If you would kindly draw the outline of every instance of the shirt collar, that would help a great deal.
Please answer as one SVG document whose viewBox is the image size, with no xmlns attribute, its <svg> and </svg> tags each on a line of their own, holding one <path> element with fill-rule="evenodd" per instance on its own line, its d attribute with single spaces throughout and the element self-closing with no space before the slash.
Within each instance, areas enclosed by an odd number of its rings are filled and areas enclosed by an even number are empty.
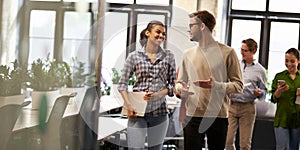
<svg viewBox="0 0 300 150">
<path fill-rule="evenodd" d="M 164 54 L 166 53 L 164 49 L 162 49 L 159 45 L 158 49 L 157 58 L 159 58 Z M 145 46 L 143 46 L 143 47 L 137 50 L 139 52 L 145 55 L 146 56 L 147 55 L 145 50 Z"/>
<path fill-rule="evenodd" d="M 252 65 L 256 65 L 258 63 L 255 59 L 251 64 Z M 245 60 L 241 60 L 242 63 L 245 64 Z"/>
</svg>

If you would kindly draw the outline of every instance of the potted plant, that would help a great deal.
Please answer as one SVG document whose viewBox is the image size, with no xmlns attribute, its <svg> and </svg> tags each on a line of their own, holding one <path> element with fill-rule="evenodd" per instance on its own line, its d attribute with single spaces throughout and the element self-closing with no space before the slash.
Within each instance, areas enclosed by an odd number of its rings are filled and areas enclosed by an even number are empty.
<svg viewBox="0 0 300 150">
<path fill-rule="evenodd" d="M 27 70 L 25 65 L 21 66 L 16 59 L 13 63 L 12 61 L 13 66 L 3 65 L 0 66 L 0 107 L 6 104 L 20 104 L 24 101 L 25 97 L 22 90 L 23 86 L 28 80 L 28 75 Z"/>
<path fill-rule="evenodd" d="M 111 96 L 120 97 L 121 97 L 120 93 L 119 93 L 117 88 L 118 86 L 119 81 L 121 77 L 119 71 L 115 68 L 113 68 L 111 69 L 112 73 L 112 84 L 110 88 L 110 92 L 109 92 Z"/>
<path fill-rule="evenodd" d="M 110 92 L 111 95 L 116 96 L 120 96 L 120 95 L 117 88 L 118 86 L 118 85 L 120 78 L 120 73 L 116 68 L 112 68 L 112 86 L 110 88 L 111 91 Z M 129 79 L 128 86 L 128 91 L 132 91 L 132 88 L 136 81 L 136 78 L 134 73 Z"/>
<path fill-rule="evenodd" d="M 92 78 L 94 75 L 94 73 L 87 73 L 85 69 L 85 63 L 80 61 L 76 58 L 72 58 L 72 65 L 66 65 L 66 67 L 68 74 L 67 81 L 65 85 L 66 86 L 61 89 L 61 94 L 66 95 L 68 95 L 74 92 L 78 93 L 77 94 L 76 97 L 73 98 L 69 101 L 72 102 L 72 100 L 82 100 L 86 90 L 86 86 L 89 86 L 93 83 Z M 79 101 L 78 101 L 79 103 L 81 102 Z"/>
<path fill-rule="evenodd" d="M 33 89 L 32 94 L 32 107 L 33 109 L 37 109 L 39 105 L 40 100 L 43 95 L 46 95 L 48 98 L 48 105 L 49 107 L 53 106 L 54 103 L 56 99 L 59 95 L 59 88 L 63 86 L 67 81 L 68 72 L 67 70 L 66 63 L 64 62 L 59 62 L 55 60 L 50 60 L 49 55 L 49 53 L 47 57 L 45 60 L 39 58 L 36 60 L 31 64 L 31 68 L 29 71 L 30 83 L 29 88 Z"/>
</svg>

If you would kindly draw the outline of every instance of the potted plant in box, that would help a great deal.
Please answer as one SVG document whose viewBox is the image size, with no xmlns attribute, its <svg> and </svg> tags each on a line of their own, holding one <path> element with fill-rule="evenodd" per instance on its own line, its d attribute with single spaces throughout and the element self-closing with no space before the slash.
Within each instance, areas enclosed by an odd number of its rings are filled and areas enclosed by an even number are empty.
<svg viewBox="0 0 300 150">
<path fill-rule="evenodd" d="M 72 65 L 66 65 L 67 70 L 68 74 L 67 81 L 65 85 L 61 90 L 61 94 L 66 95 L 68 95 L 74 92 L 78 92 L 77 93 L 76 97 L 72 98 L 75 100 L 79 100 L 79 104 L 81 99 L 82 100 L 86 90 L 86 86 L 89 86 L 92 81 L 91 78 L 95 75 L 92 73 L 87 73 L 85 69 L 85 63 L 80 61 L 76 58 L 72 58 Z"/>
<path fill-rule="evenodd" d="M 25 96 L 22 91 L 23 85 L 29 80 L 27 70 L 25 65 L 21 66 L 16 60 L 12 63 L 12 67 L 8 65 L 1 65 L 0 68 L 0 107 L 7 104 L 22 104 L 25 98 Z"/>
<path fill-rule="evenodd" d="M 110 95 L 117 96 L 121 96 L 117 88 L 118 87 L 118 83 L 121 77 L 120 78 L 120 73 L 116 68 L 112 68 L 112 85 L 110 89 L 111 91 L 110 90 Z M 134 72 L 133 75 L 129 78 L 128 87 L 128 91 L 132 91 L 132 88 L 136 81 L 136 78 Z"/>
<path fill-rule="evenodd" d="M 63 86 L 67 81 L 68 72 L 67 70 L 66 63 L 64 62 L 59 62 L 55 60 L 50 60 L 49 55 L 48 53 L 48 57 L 44 60 L 40 58 L 36 60 L 31 64 L 31 68 L 29 71 L 30 83 L 29 87 L 33 89 L 32 94 L 32 106 L 33 110 L 38 108 L 41 97 L 41 96 L 45 95 L 47 96 L 48 104 L 49 107 L 53 106 L 54 103 L 56 99 L 59 95 L 59 88 Z"/>
</svg>

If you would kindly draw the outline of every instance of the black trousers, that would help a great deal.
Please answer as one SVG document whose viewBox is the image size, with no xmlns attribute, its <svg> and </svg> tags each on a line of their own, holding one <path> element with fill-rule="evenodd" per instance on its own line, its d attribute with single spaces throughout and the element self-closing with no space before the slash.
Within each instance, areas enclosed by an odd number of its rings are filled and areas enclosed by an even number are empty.
<svg viewBox="0 0 300 150">
<path fill-rule="evenodd" d="M 193 117 L 189 117 L 187 116 L 185 121 L 186 125 L 183 130 L 184 130 L 184 149 L 187 150 L 201 150 L 205 145 L 205 136 L 207 137 L 207 141 L 208 147 L 209 150 L 224 150 L 226 141 L 227 130 L 228 126 L 228 119 L 226 118 L 211 118 Z M 199 132 L 199 128 L 200 126 L 201 130 Z M 201 122 L 201 127 L 200 125 Z"/>
</svg>

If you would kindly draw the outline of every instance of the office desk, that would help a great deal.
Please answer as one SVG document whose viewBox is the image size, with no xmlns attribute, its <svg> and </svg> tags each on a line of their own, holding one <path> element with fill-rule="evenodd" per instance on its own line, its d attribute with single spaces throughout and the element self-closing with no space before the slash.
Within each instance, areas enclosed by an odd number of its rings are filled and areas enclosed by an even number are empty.
<svg viewBox="0 0 300 150">
<path fill-rule="evenodd" d="M 104 139 L 116 133 L 126 130 L 127 126 L 128 119 L 122 118 L 103 117 L 99 117 L 98 124 L 98 140 Z"/>
<path fill-rule="evenodd" d="M 106 96 L 101 96 L 100 103 L 99 113 L 103 113 L 113 109 L 122 107 L 124 103 L 123 99 L 120 97 L 112 96 L 104 95 Z"/>
</svg>

